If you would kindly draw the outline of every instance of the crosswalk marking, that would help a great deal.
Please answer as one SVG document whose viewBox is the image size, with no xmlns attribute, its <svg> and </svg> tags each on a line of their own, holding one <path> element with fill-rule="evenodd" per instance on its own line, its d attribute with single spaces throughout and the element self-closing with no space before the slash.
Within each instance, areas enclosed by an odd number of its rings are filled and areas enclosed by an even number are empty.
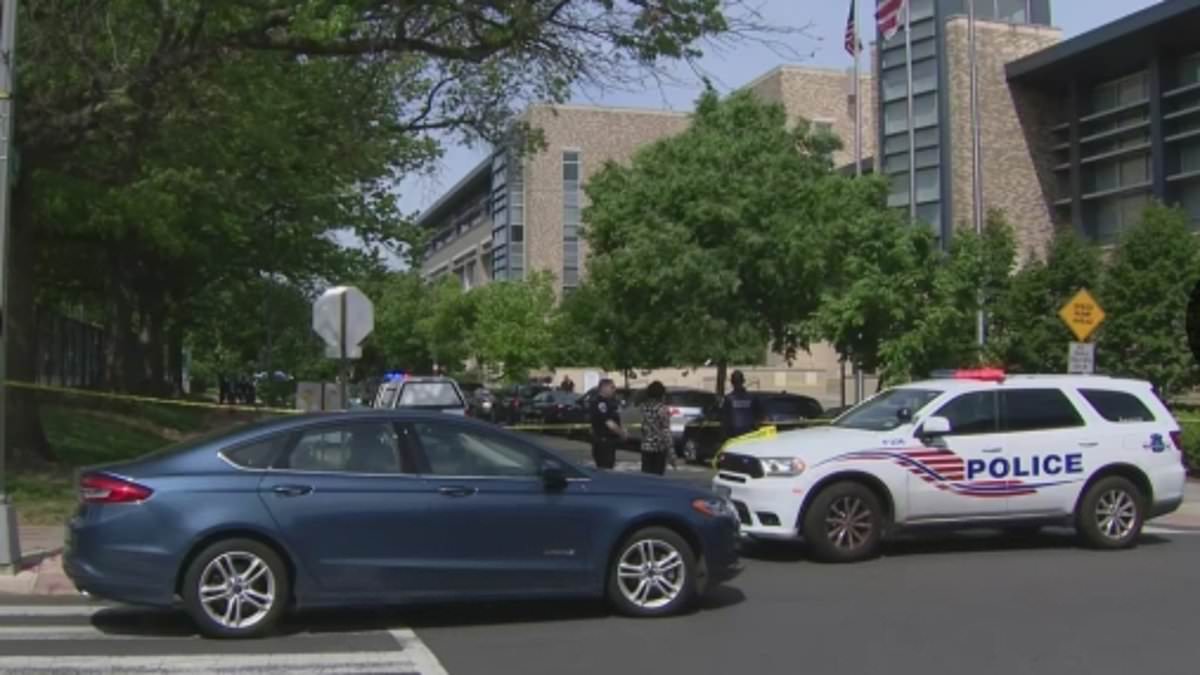
<svg viewBox="0 0 1200 675">
<path fill-rule="evenodd" d="M 448 675 L 438 660 L 411 629 L 304 632 L 261 640 L 239 641 L 207 640 L 196 635 L 182 615 L 170 611 L 89 604 L 49 605 L 0 605 L 0 674 L 32 675 L 109 673 L 132 674 L 165 673 L 195 675 L 212 673 L 269 674 L 329 674 Z"/>
</svg>

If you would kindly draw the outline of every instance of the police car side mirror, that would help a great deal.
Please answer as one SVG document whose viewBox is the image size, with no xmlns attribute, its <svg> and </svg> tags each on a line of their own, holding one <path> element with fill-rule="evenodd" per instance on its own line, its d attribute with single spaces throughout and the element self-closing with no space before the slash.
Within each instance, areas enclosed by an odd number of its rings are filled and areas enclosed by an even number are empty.
<svg viewBox="0 0 1200 675">
<path fill-rule="evenodd" d="M 918 435 L 922 438 L 937 438 L 949 434 L 952 430 L 950 422 L 946 417 L 933 416 L 926 419 L 919 430 Z"/>
</svg>

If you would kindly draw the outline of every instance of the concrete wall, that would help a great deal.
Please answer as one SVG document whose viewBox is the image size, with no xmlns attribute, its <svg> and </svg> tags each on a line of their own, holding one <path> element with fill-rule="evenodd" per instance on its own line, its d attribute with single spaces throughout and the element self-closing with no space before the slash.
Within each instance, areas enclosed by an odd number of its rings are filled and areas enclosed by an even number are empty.
<svg viewBox="0 0 1200 675">
<path fill-rule="evenodd" d="M 1054 186 L 1051 129 L 1054 102 L 1034 91 L 1010 87 L 1005 74 L 1005 64 L 1061 41 L 1061 31 L 1053 28 L 979 21 L 977 25 L 977 60 L 984 209 L 1002 209 L 1015 231 L 1021 258 L 1044 251 L 1054 232 L 1053 196 Z M 974 204 L 972 189 L 972 155 L 968 23 L 965 17 L 953 17 L 945 25 L 951 119 L 949 125 L 952 154 L 952 186 L 953 221 L 956 227 L 971 227 Z"/>
</svg>

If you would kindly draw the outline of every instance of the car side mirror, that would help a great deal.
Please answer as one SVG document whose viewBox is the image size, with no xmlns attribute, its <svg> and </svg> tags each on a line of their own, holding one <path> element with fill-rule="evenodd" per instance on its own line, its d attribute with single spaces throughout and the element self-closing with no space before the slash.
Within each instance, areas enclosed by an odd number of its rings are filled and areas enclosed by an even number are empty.
<svg viewBox="0 0 1200 675">
<path fill-rule="evenodd" d="M 567 476 L 563 468 L 554 464 L 548 463 L 543 465 L 541 472 L 541 477 L 545 488 L 549 491 L 559 491 L 565 489 L 568 484 Z"/>
<path fill-rule="evenodd" d="M 952 430 L 951 422 L 946 418 L 938 416 L 933 416 L 926 419 L 918 432 L 918 436 L 923 439 L 935 439 L 950 434 Z"/>
</svg>

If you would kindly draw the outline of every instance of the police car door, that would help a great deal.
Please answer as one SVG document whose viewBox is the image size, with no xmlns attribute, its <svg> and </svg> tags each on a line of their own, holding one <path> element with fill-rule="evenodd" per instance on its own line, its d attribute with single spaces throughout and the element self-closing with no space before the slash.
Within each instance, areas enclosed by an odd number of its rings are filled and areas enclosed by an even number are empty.
<svg viewBox="0 0 1200 675">
<path fill-rule="evenodd" d="M 1065 514 L 1073 510 L 1075 497 L 1082 485 L 1090 461 L 1094 461 L 1095 450 L 1101 443 L 1097 430 L 1089 430 L 1077 407 L 1063 391 L 1056 387 L 1003 389 L 1001 393 L 1001 426 L 1009 440 L 1008 463 L 997 471 L 995 478 L 1005 480 L 1009 491 L 1009 510 L 1014 517 Z"/>
<path fill-rule="evenodd" d="M 995 459 L 1003 457 L 1006 449 L 1003 436 L 1000 432 L 998 398 L 994 390 L 960 393 L 931 414 L 946 418 L 951 424 L 950 434 L 929 441 L 923 448 L 907 453 L 911 463 L 908 480 L 910 522 L 1004 517 L 1007 512 L 1007 496 L 1002 492 L 992 490 L 985 469 Z"/>
</svg>

